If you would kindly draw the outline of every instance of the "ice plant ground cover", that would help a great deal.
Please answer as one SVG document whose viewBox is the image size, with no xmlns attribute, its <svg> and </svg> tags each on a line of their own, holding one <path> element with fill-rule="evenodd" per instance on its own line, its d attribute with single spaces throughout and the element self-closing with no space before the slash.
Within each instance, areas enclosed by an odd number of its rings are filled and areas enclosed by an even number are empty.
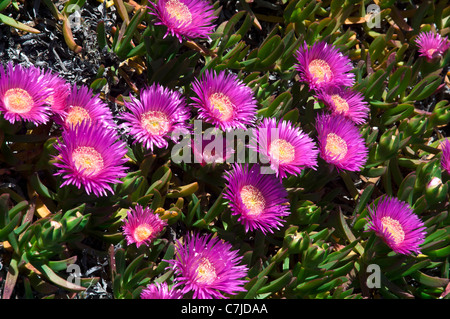
<svg viewBox="0 0 450 319">
<path fill-rule="evenodd" d="M 260 0 L 113 0 L 26 1 L 0 0 L 0 296 L 4 299 L 245 299 L 450 299 L 450 227 L 449 204 L 450 168 L 450 41 L 450 8 L 448 1 Z"/>
</svg>

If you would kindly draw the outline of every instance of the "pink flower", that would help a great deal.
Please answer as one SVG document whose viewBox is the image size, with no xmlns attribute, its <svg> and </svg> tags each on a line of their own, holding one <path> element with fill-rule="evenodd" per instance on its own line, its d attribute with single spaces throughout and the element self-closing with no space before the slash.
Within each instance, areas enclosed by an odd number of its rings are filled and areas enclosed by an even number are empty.
<svg viewBox="0 0 450 319">
<path fill-rule="evenodd" d="M 323 101 L 330 111 L 334 114 L 341 114 L 347 118 L 348 118 L 358 125 L 365 123 L 368 117 L 369 107 L 362 94 L 349 88 L 334 88 L 326 90 L 322 90 L 317 93 L 317 98 Z"/>
<path fill-rule="evenodd" d="M 304 168 L 315 168 L 317 165 L 317 157 L 319 152 L 312 138 L 311 138 L 299 128 L 292 125 L 291 122 L 284 120 L 277 122 L 276 118 L 265 118 L 259 126 L 253 129 L 253 137 L 250 143 L 249 147 L 258 152 L 261 157 L 260 160 L 270 164 L 271 169 L 275 172 L 276 176 L 283 178 L 289 174 L 296 175 L 300 174 Z"/>
<path fill-rule="evenodd" d="M 317 117 L 316 122 L 317 137 L 321 156 L 326 162 L 333 165 L 339 170 L 357 171 L 361 170 L 367 161 L 368 153 L 368 149 L 362 136 L 358 128 L 352 121 L 341 115 L 322 114 Z"/>
<path fill-rule="evenodd" d="M 214 27 L 213 22 L 216 18 L 214 15 L 214 8 L 208 1 L 204 0 L 158 0 L 155 5 L 153 2 L 149 1 L 150 7 L 150 14 L 156 16 L 160 20 L 154 24 L 167 26 L 167 31 L 164 37 L 166 37 L 169 33 L 173 36 L 176 36 L 181 43 L 184 37 L 185 39 L 206 38 L 213 32 Z"/>
<path fill-rule="evenodd" d="M 132 207 L 127 213 L 127 218 L 123 227 L 123 231 L 128 245 L 135 243 L 137 248 L 144 244 L 148 246 L 162 231 L 167 224 L 166 220 L 163 220 L 148 207 L 144 208 L 141 205 L 137 204 L 134 209 Z"/>
<path fill-rule="evenodd" d="M 445 52 L 450 46 L 450 42 L 447 37 L 443 38 L 440 34 L 431 31 L 427 32 L 422 32 L 416 37 L 415 41 L 419 49 L 420 56 L 425 57 L 429 62 L 437 57 L 442 56 Z"/>
<path fill-rule="evenodd" d="M 253 124 L 256 118 L 256 100 L 251 89 L 242 82 L 236 75 L 222 71 L 218 72 L 206 70 L 200 81 L 196 79 L 192 89 L 195 94 L 192 98 L 194 102 L 193 106 L 198 109 L 198 117 L 215 126 L 224 131 L 229 131 L 237 128 L 246 129 L 246 126 Z"/>
<path fill-rule="evenodd" d="M 79 124 L 84 121 L 93 124 L 97 123 L 109 128 L 115 127 L 115 124 L 112 113 L 108 105 L 100 99 L 99 94 L 94 95 L 92 90 L 85 85 L 80 85 L 79 89 L 75 83 L 70 90 L 69 88 L 69 93 L 66 98 L 64 107 L 55 121 L 65 128 Z"/>
<path fill-rule="evenodd" d="M 442 168 L 449 174 L 450 174 L 450 141 L 449 139 L 445 139 L 445 141 L 441 143 L 442 147 L 442 151 L 441 164 Z"/>
<path fill-rule="evenodd" d="M 132 112 L 123 112 L 120 117 L 125 121 L 123 125 L 136 142 L 142 143 L 144 147 L 153 151 L 153 147 L 163 148 L 167 148 L 172 132 L 185 133 L 189 132 L 189 128 L 188 121 L 190 117 L 190 112 L 186 105 L 185 100 L 179 92 L 168 89 L 158 84 L 154 84 L 141 90 L 139 99 L 130 96 L 132 102 L 125 102 L 125 106 Z"/>
<path fill-rule="evenodd" d="M 368 229 L 374 231 L 394 252 L 401 254 L 420 253 L 419 246 L 424 242 L 425 232 L 426 228 L 423 223 L 408 204 L 393 197 L 384 196 L 379 199 L 377 206 L 373 204 L 374 208 L 368 207 L 370 215 L 369 220 Z"/>
<path fill-rule="evenodd" d="M 0 111 L 5 119 L 11 123 L 18 121 L 32 122 L 37 125 L 44 124 L 49 120 L 51 112 L 47 101 L 50 97 L 52 93 L 52 89 L 46 86 L 46 83 L 41 76 L 41 71 L 33 66 L 25 68 L 20 65 L 15 66 L 10 61 L 6 67 L 6 73 L 3 67 L 0 67 Z"/>
<path fill-rule="evenodd" d="M 305 43 L 297 50 L 296 55 L 297 62 L 295 66 L 296 69 L 299 73 L 300 81 L 305 83 L 313 90 L 318 90 L 332 87 L 347 86 L 352 86 L 354 83 L 354 74 L 349 72 L 353 69 L 353 66 L 350 59 L 342 54 L 336 47 L 325 42 L 316 42 L 310 47 Z"/>
<path fill-rule="evenodd" d="M 70 92 L 70 87 L 68 83 L 62 78 L 58 74 L 48 71 L 42 73 L 42 79 L 46 84 L 44 85 L 52 90 L 52 92 L 49 97 L 46 101 L 50 105 L 52 113 L 57 114 L 62 114 L 66 106 L 66 100 Z"/>
<path fill-rule="evenodd" d="M 193 299 L 212 299 L 227 298 L 227 295 L 233 295 L 240 291 L 245 291 L 242 285 L 247 281 L 243 279 L 247 274 L 248 268 L 244 265 L 240 265 L 243 257 L 238 255 L 237 251 L 232 249 L 231 244 L 216 237 L 212 237 L 208 234 L 203 235 L 195 234 L 185 236 L 183 241 L 177 240 L 175 247 L 175 260 L 167 260 L 172 266 L 175 273 L 176 287 L 180 287 L 182 294 L 193 292 Z"/>
<path fill-rule="evenodd" d="M 107 191 L 114 193 L 110 184 L 121 183 L 119 179 L 125 176 L 126 167 L 123 165 L 126 161 L 125 155 L 127 151 L 126 145 L 118 139 L 118 136 L 115 131 L 105 128 L 101 123 L 84 121 L 77 125 L 69 127 L 62 132 L 62 141 L 54 147 L 60 153 L 55 157 L 58 161 L 54 164 L 58 169 L 55 175 L 61 175 L 64 181 L 60 187 L 71 184 L 79 188 L 84 188 L 87 194 L 93 193 L 98 197 L 103 195 L 107 195 Z"/>
<path fill-rule="evenodd" d="M 183 295 L 180 289 L 176 289 L 174 288 L 170 289 L 166 282 L 162 282 L 162 283 L 155 282 L 155 283 L 149 285 L 141 291 L 140 298 L 143 299 L 182 299 Z"/>
<path fill-rule="evenodd" d="M 231 171 L 226 172 L 225 177 L 227 183 L 227 187 L 224 193 L 224 198 L 228 200 L 232 215 L 238 216 L 238 221 L 245 226 L 246 231 L 258 229 L 265 233 L 273 233 L 274 230 L 279 228 L 284 222 L 282 218 L 290 214 L 287 196 L 287 192 L 280 180 L 272 174 L 262 174 L 260 171 L 260 166 L 256 164 L 250 168 L 248 164 L 242 165 L 238 164 L 234 164 Z"/>
</svg>

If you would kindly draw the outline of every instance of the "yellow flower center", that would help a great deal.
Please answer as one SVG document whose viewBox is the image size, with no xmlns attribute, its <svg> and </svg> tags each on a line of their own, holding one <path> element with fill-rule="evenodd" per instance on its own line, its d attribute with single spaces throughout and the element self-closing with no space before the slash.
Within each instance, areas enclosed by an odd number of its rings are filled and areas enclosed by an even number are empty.
<svg viewBox="0 0 450 319">
<path fill-rule="evenodd" d="M 166 114 L 162 112 L 158 111 L 149 111 L 141 115 L 141 123 L 143 127 L 146 131 L 152 135 L 160 136 L 165 134 L 169 131 L 170 127 L 170 123 L 168 118 Z"/>
<path fill-rule="evenodd" d="M 269 153 L 271 157 L 280 162 L 287 163 L 291 162 L 295 157 L 295 150 L 294 146 L 290 143 L 283 139 L 276 139 L 270 144 L 269 149 Z"/>
<path fill-rule="evenodd" d="M 149 225 L 147 223 L 139 225 L 136 229 L 135 229 L 133 234 L 135 239 L 137 242 L 141 242 L 147 239 L 151 236 L 153 232 L 153 228 Z"/>
<path fill-rule="evenodd" d="M 382 225 L 385 229 L 393 238 L 396 245 L 397 245 L 403 242 L 405 238 L 405 234 L 402 226 L 399 221 L 388 216 L 386 216 L 381 218 L 381 221 Z"/>
<path fill-rule="evenodd" d="M 75 126 L 86 120 L 90 121 L 92 119 L 91 118 L 88 112 L 85 108 L 78 106 L 71 106 L 66 118 L 66 124 Z"/>
<path fill-rule="evenodd" d="M 332 78 L 333 74 L 330 67 L 328 63 L 323 60 L 319 59 L 314 59 L 316 60 L 311 61 L 309 65 L 309 72 L 315 77 L 317 82 L 319 83 L 323 82 Z"/>
<path fill-rule="evenodd" d="M 170 17 L 175 19 L 182 24 L 190 24 L 192 21 L 192 16 L 190 11 L 188 7 L 183 3 L 182 3 L 178 0 L 169 0 L 166 4 L 165 8 L 168 13 Z"/>
<path fill-rule="evenodd" d="M 73 151 L 72 156 L 73 161 L 77 170 L 79 171 L 83 171 L 83 175 L 90 175 L 95 174 L 101 171 L 104 165 L 102 155 L 92 147 L 84 146 L 79 146 Z"/>
<path fill-rule="evenodd" d="M 5 107 L 8 111 L 21 114 L 29 112 L 33 108 L 34 104 L 32 97 L 26 90 L 19 88 L 13 88 L 6 91 L 4 97 L 4 103 Z"/>
<path fill-rule="evenodd" d="M 434 48 L 429 49 L 427 50 L 427 54 L 430 56 L 434 56 L 433 55 L 437 50 Z"/>
<path fill-rule="evenodd" d="M 333 95 L 332 94 L 331 98 L 334 104 L 336 112 L 339 113 L 344 113 L 348 112 L 349 108 L 349 103 L 348 105 L 347 101 L 337 94 Z"/>
<path fill-rule="evenodd" d="M 205 284 L 211 284 L 217 278 L 217 274 L 216 273 L 215 268 L 211 262 L 206 258 L 202 258 L 199 265 L 197 269 L 197 273 L 196 280 L 198 283 Z"/>
<path fill-rule="evenodd" d="M 221 116 L 221 120 L 225 121 L 230 119 L 233 115 L 233 113 L 235 106 L 230 100 L 227 96 L 222 93 L 213 93 L 209 98 L 210 103 L 213 108 L 219 112 Z"/>
<path fill-rule="evenodd" d="M 325 149 L 331 156 L 337 160 L 339 160 L 345 157 L 348 151 L 347 144 L 344 139 L 334 133 L 329 133 L 327 136 Z"/>
<path fill-rule="evenodd" d="M 241 199 L 243 203 L 248 210 L 247 214 L 251 216 L 256 216 L 260 215 L 263 211 L 266 205 L 265 199 L 260 191 L 255 187 L 251 185 L 246 185 L 241 189 L 240 194 Z"/>
</svg>

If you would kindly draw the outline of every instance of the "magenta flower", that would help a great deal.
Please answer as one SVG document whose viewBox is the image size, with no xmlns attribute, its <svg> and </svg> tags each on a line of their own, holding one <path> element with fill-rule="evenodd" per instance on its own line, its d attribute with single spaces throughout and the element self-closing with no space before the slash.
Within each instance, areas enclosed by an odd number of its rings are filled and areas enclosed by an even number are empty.
<svg viewBox="0 0 450 319">
<path fill-rule="evenodd" d="M 134 209 L 132 207 L 127 213 L 127 218 L 124 222 L 123 230 L 128 246 L 134 243 L 138 249 L 142 244 L 149 246 L 162 231 L 167 224 L 165 220 L 160 219 L 159 215 L 155 214 L 153 210 L 147 207 L 143 208 L 141 205 L 137 204 Z"/>
<path fill-rule="evenodd" d="M 317 117 L 316 122 L 317 137 L 321 156 L 326 162 L 335 166 L 337 170 L 360 171 L 366 162 L 368 155 L 368 149 L 362 136 L 357 126 L 350 120 L 341 115 L 322 114 Z"/>
<path fill-rule="evenodd" d="M 433 59 L 443 55 L 450 46 L 450 42 L 447 37 L 443 38 L 440 34 L 431 31 L 427 32 L 421 32 L 415 40 L 417 46 L 419 50 L 420 56 L 424 56 L 428 61 L 434 60 Z"/>
<path fill-rule="evenodd" d="M 271 174 L 262 174 L 260 165 L 256 164 L 250 168 L 248 164 L 242 165 L 238 164 L 234 164 L 231 171 L 226 172 L 225 178 L 227 182 L 227 188 L 224 193 L 224 198 L 228 200 L 232 215 L 238 216 L 238 221 L 245 226 L 245 231 L 260 229 L 264 234 L 271 233 L 280 228 L 284 222 L 282 218 L 290 214 L 287 196 L 287 192 L 279 179 Z"/>
<path fill-rule="evenodd" d="M 153 284 L 149 285 L 141 291 L 140 298 L 143 299 L 182 299 L 183 295 L 179 289 L 170 289 L 165 281 L 161 283 L 156 282 Z"/>
<path fill-rule="evenodd" d="M 206 38 L 212 33 L 215 27 L 213 23 L 215 19 L 213 6 L 207 0 L 158 0 L 155 4 L 149 1 L 150 7 L 148 7 L 150 10 L 149 14 L 156 16 L 159 21 L 154 24 L 159 25 L 163 25 L 167 27 L 167 31 L 164 37 L 170 34 L 177 37 L 180 42 L 183 42 L 183 37 L 187 39 Z"/>
<path fill-rule="evenodd" d="M 328 108 L 332 114 L 341 114 L 351 120 L 358 125 L 365 123 L 368 117 L 369 107 L 362 94 L 349 88 L 333 88 L 326 90 L 322 90 L 317 93 L 317 98 L 323 101 Z"/>
<path fill-rule="evenodd" d="M 66 107 L 66 100 L 70 92 L 70 87 L 68 83 L 62 78 L 58 74 L 49 71 L 41 73 L 42 79 L 46 84 L 44 85 L 52 90 L 52 92 L 46 101 L 51 107 L 51 112 L 55 114 L 63 114 Z"/>
<path fill-rule="evenodd" d="M 56 159 L 58 160 L 54 165 L 59 168 L 55 175 L 61 175 L 64 181 L 60 187 L 71 184 L 80 189 L 83 187 L 88 195 L 92 193 L 98 197 L 103 195 L 107 195 L 107 191 L 114 192 L 109 184 L 121 183 L 120 178 L 126 176 L 124 163 L 126 162 L 125 155 L 127 151 L 125 144 L 119 140 L 115 131 L 103 127 L 101 123 L 96 122 L 92 123 L 84 121 L 78 125 L 69 127 L 62 132 L 62 141 L 54 147 L 60 152 Z"/>
<path fill-rule="evenodd" d="M 227 144 L 227 140 L 220 134 L 214 134 L 212 133 L 210 137 L 204 134 L 197 136 L 192 140 L 191 145 L 191 150 L 193 154 L 194 159 L 194 163 L 199 163 L 203 166 L 210 164 L 214 167 L 216 164 L 220 164 L 224 163 L 231 158 L 235 151 L 231 146 Z"/>
<path fill-rule="evenodd" d="M 256 100 L 251 89 L 242 82 L 236 75 L 222 71 L 218 73 L 214 71 L 206 70 L 200 81 L 196 79 L 192 89 L 196 96 L 192 97 L 195 106 L 198 110 L 198 117 L 205 120 L 206 122 L 214 125 L 224 131 L 228 131 L 240 128 L 245 130 L 247 125 L 253 124 L 256 118 Z"/>
<path fill-rule="evenodd" d="M 175 138 L 178 133 L 185 134 L 189 132 L 189 126 L 187 123 L 190 117 L 190 113 L 182 96 L 179 92 L 173 91 L 158 84 L 155 84 L 141 90 L 139 99 L 130 96 L 132 102 L 124 102 L 126 107 L 132 112 L 122 112 L 123 125 L 129 132 L 136 142 L 142 143 L 144 147 L 153 151 L 153 147 L 166 148 L 173 132 L 179 132 L 172 137 Z"/>
<path fill-rule="evenodd" d="M 32 66 L 25 68 L 20 65 L 14 66 L 12 62 L 9 62 L 6 67 L 6 74 L 3 67 L 0 67 L 0 111 L 5 119 L 11 123 L 18 121 L 32 122 L 37 125 L 47 123 L 50 117 L 50 108 L 46 100 L 50 97 L 52 90 L 46 87 L 39 69 Z"/>
<path fill-rule="evenodd" d="M 300 174 L 303 169 L 307 168 L 311 168 L 315 169 L 317 165 L 318 150 L 312 138 L 311 138 L 299 128 L 292 125 L 289 121 L 283 120 L 277 123 L 276 119 L 272 118 L 265 118 L 259 127 L 253 129 L 253 135 L 249 147 L 260 154 L 260 160 L 270 164 L 271 169 L 275 172 L 276 176 L 283 178 L 289 174 L 296 175 Z"/>
<path fill-rule="evenodd" d="M 442 151 L 441 164 L 442 168 L 449 174 L 450 174 L 450 140 L 448 139 L 445 140 L 445 141 L 441 143 L 442 147 Z"/>
<path fill-rule="evenodd" d="M 112 113 L 108 105 L 100 99 L 99 94 L 94 95 L 92 90 L 88 86 L 82 85 L 78 88 L 75 83 L 69 92 L 69 93 L 65 101 L 65 105 L 62 112 L 58 112 L 61 114 L 56 120 L 56 122 L 66 128 L 75 125 L 77 125 L 84 121 L 91 123 L 99 123 L 106 127 L 110 128 L 115 126 Z"/>
<path fill-rule="evenodd" d="M 243 279 L 247 274 L 248 268 L 244 265 L 239 265 L 243 257 L 238 255 L 237 251 L 232 249 L 231 244 L 216 237 L 212 237 L 208 234 L 202 235 L 194 234 L 185 236 L 183 241 L 177 240 L 175 247 L 175 259 L 168 261 L 172 266 L 175 273 L 176 287 L 182 286 L 181 291 L 184 295 L 189 292 L 193 292 L 193 299 L 214 299 L 227 298 L 226 294 L 233 295 L 240 291 L 245 291 L 242 285 L 247 281 Z"/>
<path fill-rule="evenodd" d="M 424 241 L 426 228 L 418 216 L 414 214 L 413 209 L 405 202 L 401 201 L 396 198 L 387 196 L 382 196 L 376 206 L 372 208 L 369 205 L 368 209 L 370 216 L 369 218 L 368 229 L 373 231 L 395 252 L 401 254 L 420 253 L 419 247 Z"/>
<path fill-rule="evenodd" d="M 297 63 L 294 65 L 299 74 L 301 82 L 305 82 L 311 89 L 316 90 L 324 89 L 329 87 L 350 86 L 354 85 L 354 74 L 349 72 L 353 69 L 353 66 L 350 59 L 342 54 L 336 47 L 325 42 L 316 42 L 309 49 L 306 42 L 296 52 Z"/>
</svg>

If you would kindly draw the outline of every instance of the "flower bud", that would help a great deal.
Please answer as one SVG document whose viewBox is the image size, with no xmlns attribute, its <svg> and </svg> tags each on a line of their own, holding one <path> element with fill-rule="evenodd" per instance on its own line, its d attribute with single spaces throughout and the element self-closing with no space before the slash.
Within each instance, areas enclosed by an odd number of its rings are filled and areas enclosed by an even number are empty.
<svg viewBox="0 0 450 319">
<path fill-rule="evenodd" d="M 288 244 L 288 248 L 290 253 L 293 254 L 301 253 L 302 251 L 306 250 L 309 245 L 310 241 L 310 239 L 307 233 L 303 232 L 297 232 L 296 230 L 296 232 L 285 237 L 285 240 Z"/>
<path fill-rule="evenodd" d="M 425 195 L 426 200 L 430 204 L 435 204 L 440 202 L 444 200 L 447 195 L 448 190 L 448 186 L 447 184 L 443 184 L 441 179 L 437 177 L 433 177 L 428 183 L 426 186 Z"/>
</svg>

